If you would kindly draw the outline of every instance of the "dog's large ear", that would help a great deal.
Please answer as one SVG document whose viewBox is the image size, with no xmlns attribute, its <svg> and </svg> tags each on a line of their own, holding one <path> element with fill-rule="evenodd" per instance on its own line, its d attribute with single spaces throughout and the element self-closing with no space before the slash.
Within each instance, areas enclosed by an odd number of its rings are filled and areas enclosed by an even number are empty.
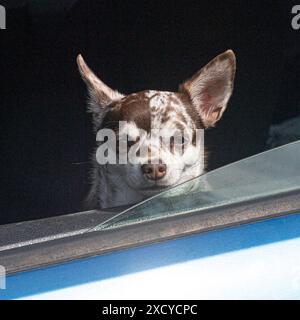
<svg viewBox="0 0 300 320">
<path fill-rule="evenodd" d="M 88 66 L 81 55 L 77 55 L 77 61 L 78 67 L 83 80 L 86 84 L 89 92 L 90 98 L 90 111 L 94 113 L 101 113 L 105 107 L 114 101 L 121 99 L 124 96 L 117 91 L 110 88 L 98 78 Z"/>
<path fill-rule="evenodd" d="M 235 72 L 236 68 L 236 61 L 234 52 L 232 50 L 228 50 L 215 58 L 211 61 L 191 78 L 184 83 L 179 87 L 179 91 L 183 93 L 188 94 L 193 104 L 203 121 L 205 126 L 208 127 L 214 126 L 215 124 L 221 117 L 226 108 L 228 102 L 233 90 Z"/>
</svg>

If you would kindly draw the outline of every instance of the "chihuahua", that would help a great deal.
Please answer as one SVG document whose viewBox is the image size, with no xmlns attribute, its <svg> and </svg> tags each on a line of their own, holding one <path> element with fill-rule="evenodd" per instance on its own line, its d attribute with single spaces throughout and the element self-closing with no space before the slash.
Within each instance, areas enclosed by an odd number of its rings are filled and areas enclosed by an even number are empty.
<svg viewBox="0 0 300 320">
<path fill-rule="evenodd" d="M 203 135 L 196 134 L 214 126 L 222 117 L 233 90 L 236 65 L 235 55 L 231 49 L 216 57 L 188 80 L 180 85 L 177 92 L 172 92 L 149 90 L 124 95 L 117 91 L 110 88 L 98 78 L 85 62 L 80 54 L 77 58 L 77 63 L 82 78 L 87 86 L 89 94 L 89 110 L 92 114 L 94 128 L 97 133 L 97 147 L 93 156 L 93 165 L 91 189 L 88 198 L 89 206 L 95 208 L 106 208 L 134 204 L 165 189 L 182 183 L 203 174 L 205 170 L 204 159 Z M 125 153 L 129 155 L 133 149 L 134 161 L 120 161 L 119 157 Z M 110 132 L 115 133 L 115 138 L 110 139 L 103 137 Z M 111 155 L 114 161 L 103 161 L 107 154 Z M 103 151 L 106 145 L 107 150 Z"/>
</svg>

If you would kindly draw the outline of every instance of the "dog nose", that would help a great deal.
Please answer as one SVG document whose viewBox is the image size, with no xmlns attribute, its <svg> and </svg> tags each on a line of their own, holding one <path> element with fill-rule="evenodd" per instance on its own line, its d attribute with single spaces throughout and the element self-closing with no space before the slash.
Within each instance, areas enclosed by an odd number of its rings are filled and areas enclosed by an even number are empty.
<svg viewBox="0 0 300 320">
<path fill-rule="evenodd" d="M 166 175 L 166 171 L 167 167 L 166 164 L 143 164 L 141 167 L 143 173 L 148 179 L 153 180 L 157 180 L 161 179 Z"/>
</svg>

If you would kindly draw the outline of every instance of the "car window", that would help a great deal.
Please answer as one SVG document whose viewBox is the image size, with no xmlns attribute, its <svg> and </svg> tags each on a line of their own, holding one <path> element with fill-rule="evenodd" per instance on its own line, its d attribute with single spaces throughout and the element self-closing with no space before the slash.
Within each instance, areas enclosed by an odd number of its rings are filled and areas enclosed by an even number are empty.
<svg viewBox="0 0 300 320">
<path fill-rule="evenodd" d="M 188 213 L 198 211 L 200 215 L 202 210 L 233 204 L 292 191 L 300 189 L 300 141 L 289 144 L 237 162 L 207 173 L 199 177 L 163 192 L 160 194 L 120 213 L 92 229 L 97 230 L 120 227 L 126 225 L 164 217 L 168 216 Z"/>
<path fill-rule="evenodd" d="M 134 171 L 125 182 L 117 170 L 113 175 L 113 183 L 93 170 L 100 161 L 96 158 L 98 125 L 102 115 L 90 112 L 89 96 L 94 90 L 88 90 L 81 78 L 76 61 L 81 54 L 90 68 L 115 94 L 113 98 L 132 95 L 139 105 L 125 110 L 129 120 L 136 117 L 138 129 L 149 127 L 149 115 L 137 93 L 156 90 L 175 93 L 169 98 L 162 96 L 171 106 L 181 95 L 185 109 L 170 108 L 165 104 L 155 118 L 181 130 L 183 123 L 190 125 L 195 118 L 199 127 L 211 125 L 205 132 L 206 174 L 188 183 L 170 190 L 130 210 L 126 214 L 134 216 L 145 214 L 149 219 L 208 207 L 222 205 L 232 201 L 241 201 L 250 197 L 261 196 L 277 187 L 274 163 L 270 162 L 261 176 L 255 167 L 254 159 L 249 157 L 300 139 L 300 56 L 298 14 L 293 13 L 294 1 L 264 1 L 248 1 L 246 10 L 243 1 L 195 1 L 188 5 L 164 1 L 158 6 L 156 1 L 66 0 L 39 1 L 35 0 L 14 0 L 1 2 L 0 27 L 1 45 L 0 84 L 1 151 L 0 164 L 1 187 L 0 226 L 21 223 L 16 227 L 23 230 L 22 240 L 28 241 L 35 237 L 43 238 L 47 235 L 89 228 L 101 222 L 112 211 L 123 212 L 124 208 L 155 194 L 146 189 L 144 178 L 136 179 L 138 183 L 132 187 L 139 197 L 126 195 L 127 182 L 136 178 Z M 236 55 L 236 70 L 231 60 L 231 76 L 224 77 L 231 83 L 224 88 L 234 88 L 225 110 L 219 110 L 220 80 L 212 86 L 211 77 L 205 76 L 207 87 L 206 94 L 190 99 L 192 93 L 190 79 L 212 61 L 224 61 L 219 55 L 230 50 Z M 207 108 L 203 108 L 200 119 L 197 100 L 207 105 L 213 95 L 217 108 L 216 112 L 208 112 Z M 295 158 L 291 156 L 286 159 L 287 167 L 283 170 L 292 170 Z M 163 187 L 173 186 L 183 181 L 171 178 Z M 48 232 L 39 227 L 33 232 L 32 224 L 51 226 Z M 124 188 L 116 198 L 115 191 L 119 185 L 120 180 Z M 136 172 L 142 172 L 147 176 L 147 167 L 142 164 Z M 205 120 L 206 115 L 215 115 L 216 123 Z M 13 243 L 21 233 L 8 233 Z M 287 183 L 293 183 L 294 176 L 279 185 L 284 189 Z M 254 179 L 262 178 L 267 175 L 264 186 Z M 170 141 L 173 150 L 179 148 L 181 144 Z M 113 115 L 105 123 L 112 125 L 116 119 Z M 193 138 L 182 142 L 183 149 Z M 199 175 L 198 171 L 188 176 L 193 178 Z M 98 198 L 105 194 L 109 202 Z M 103 96 L 97 91 L 96 100 Z M 211 70 L 211 74 L 225 74 Z M 62 228 L 59 217 L 65 221 Z M 83 218 L 74 219 L 77 213 Z M 105 113 L 113 104 L 108 104 Z M 161 166 L 163 175 L 167 171 Z M 71 221 L 77 220 L 75 227 Z M 234 69 L 234 85 L 232 79 Z M 178 136 L 175 130 L 173 136 Z"/>
</svg>

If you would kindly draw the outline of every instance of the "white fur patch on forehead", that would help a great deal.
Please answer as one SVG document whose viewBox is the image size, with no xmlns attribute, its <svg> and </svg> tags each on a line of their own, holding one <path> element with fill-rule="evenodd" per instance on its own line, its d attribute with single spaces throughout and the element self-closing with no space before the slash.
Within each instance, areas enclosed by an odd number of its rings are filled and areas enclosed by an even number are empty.
<svg viewBox="0 0 300 320">
<path fill-rule="evenodd" d="M 155 90 L 149 90 L 145 92 L 145 94 L 146 98 L 150 98 L 149 99 L 153 97 L 155 94 L 159 93 L 159 91 Z"/>
<path fill-rule="evenodd" d="M 183 127 L 188 125 L 186 124 L 192 124 L 192 120 L 187 112 L 185 107 L 181 100 L 177 97 L 175 93 L 166 91 L 158 91 L 150 90 L 145 93 L 149 100 L 149 104 L 151 115 L 151 128 L 158 129 L 164 127 L 172 126 L 175 122 L 181 122 Z"/>
<path fill-rule="evenodd" d="M 157 111 L 165 107 L 169 104 L 170 100 L 170 96 L 173 94 L 170 92 L 153 91 L 149 91 L 148 96 L 150 100 L 149 103 L 150 108 L 154 111 Z"/>
</svg>

